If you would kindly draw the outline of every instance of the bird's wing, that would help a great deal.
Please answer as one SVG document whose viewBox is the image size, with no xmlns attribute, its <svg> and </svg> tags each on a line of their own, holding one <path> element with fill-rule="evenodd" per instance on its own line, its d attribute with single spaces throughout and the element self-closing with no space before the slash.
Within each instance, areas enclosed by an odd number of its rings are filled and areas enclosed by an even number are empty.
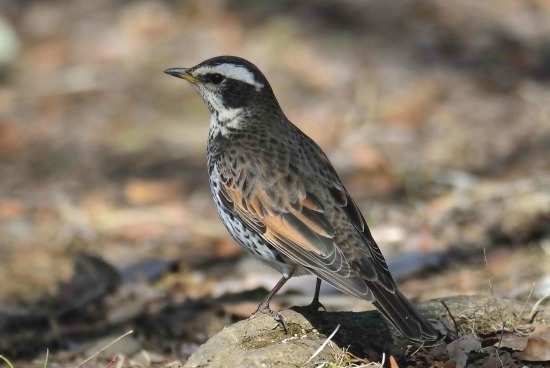
<svg viewBox="0 0 550 368">
<path fill-rule="evenodd" d="M 276 186 L 276 184 L 266 185 L 255 179 L 243 168 L 235 178 L 225 172 L 220 173 L 219 193 L 223 205 L 247 225 L 261 235 L 263 239 L 272 245 L 279 251 L 291 259 L 295 260 L 307 267 L 315 267 L 319 264 L 323 265 L 333 272 L 344 266 L 345 259 L 339 254 L 334 244 L 335 229 L 325 215 L 323 208 L 313 193 L 306 192 L 304 188 Z"/>
<path fill-rule="evenodd" d="M 274 170 L 263 172 L 261 167 L 250 165 L 234 165 L 235 157 L 226 157 L 226 162 L 218 167 L 220 176 L 219 195 L 225 208 L 230 211 L 252 229 L 256 231 L 263 239 L 288 258 L 306 267 L 338 288 L 360 298 L 372 300 L 372 295 L 365 283 L 365 279 L 379 283 L 381 287 L 393 293 L 395 288 L 385 261 L 378 247 L 374 241 L 359 210 L 334 172 L 335 180 L 314 180 L 306 173 L 299 175 L 289 175 L 285 172 Z M 345 242 L 355 242 L 357 246 L 346 246 Z M 327 159 L 323 157 L 330 169 L 333 169 Z M 339 215 L 344 224 L 336 221 Z M 350 234 L 341 234 L 345 230 Z"/>
</svg>

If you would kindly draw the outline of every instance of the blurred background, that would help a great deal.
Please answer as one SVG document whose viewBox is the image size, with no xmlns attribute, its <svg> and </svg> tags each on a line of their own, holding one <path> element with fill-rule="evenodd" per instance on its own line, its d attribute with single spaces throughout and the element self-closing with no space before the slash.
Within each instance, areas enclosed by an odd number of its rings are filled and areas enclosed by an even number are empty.
<svg viewBox="0 0 550 368">
<path fill-rule="evenodd" d="M 304 0 L 262 1 L 212 0 L 161 1 L 81 0 L 64 1 L 0 0 L 0 354 L 42 365 L 46 347 L 52 351 L 54 361 L 69 364 L 81 360 L 131 328 L 136 332 L 123 340 L 128 360 L 151 362 L 185 358 L 223 326 L 248 316 L 280 275 L 243 254 L 219 220 L 209 193 L 206 165 L 206 143 L 209 115 L 202 101 L 189 85 L 161 73 L 167 67 L 189 67 L 216 55 L 238 55 L 255 63 L 265 73 L 289 119 L 322 146 L 361 208 L 404 293 L 415 301 L 460 294 L 482 294 L 533 302 L 550 292 L 550 0 L 503 0 L 444 2 L 433 0 L 364 1 Z M 293 279 L 273 302 L 274 309 L 310 303 L 316 280 L 308 277 Z M 321 300 L 328 310 L 369 310 L 370 304 L 335 292 L 325 285 Z M 149 361 L 137 352 L 148 351 Z"/>
</svg>

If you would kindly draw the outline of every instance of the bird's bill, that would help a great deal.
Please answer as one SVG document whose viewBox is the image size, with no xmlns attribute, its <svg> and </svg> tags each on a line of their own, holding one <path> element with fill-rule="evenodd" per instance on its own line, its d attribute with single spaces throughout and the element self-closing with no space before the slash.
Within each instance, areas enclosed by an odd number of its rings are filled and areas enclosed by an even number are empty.
<svg viewBox="0 0 550 368">
<path fill-rule="evenodd" d="M 197 83 L 198 79 L 190 74 L 189 72 L 189 68 L 170 68 L 165 70 L 164 69 L 164 73 L 179 78 L 184 79 L 192 83 Z"/>
</svg>

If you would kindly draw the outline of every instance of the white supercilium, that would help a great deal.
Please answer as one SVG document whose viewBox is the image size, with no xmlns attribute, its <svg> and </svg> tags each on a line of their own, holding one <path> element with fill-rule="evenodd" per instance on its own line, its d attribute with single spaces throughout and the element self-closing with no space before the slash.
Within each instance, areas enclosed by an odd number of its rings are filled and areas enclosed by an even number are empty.
<svg viewBox="0 0 550 368">
<path fill-rule="evenodd" d="M 214 66 L 204 66 L 197 69 L 192 73 L 197 76 L 202 75 L 213 73 L 217 73 L 222 75 L 228 78 L 238 80 L 254 86 L 259 92 L 264 86 L 263 84 L 255 80 L 253 73 L 243 66 L 239 66 L 231 64 L 222 64 Z"/>
</svg>

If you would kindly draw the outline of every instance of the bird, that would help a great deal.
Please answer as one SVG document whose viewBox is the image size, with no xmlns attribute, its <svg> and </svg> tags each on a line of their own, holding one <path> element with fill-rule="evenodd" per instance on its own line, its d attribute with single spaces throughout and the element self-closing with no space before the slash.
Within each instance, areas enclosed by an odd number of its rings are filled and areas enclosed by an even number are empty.
<svg viewBox="0 0 550 368">
<path fill-rule="evenodd" d="M 263 313 L 269 315 L 287 327 L 281 313 L 271 310 L 269 305 L 272 298 L 291 277 L 312 274 L 317 276 L 315 294 L 310 307 L 318 311 L 322 306 L 319 300 L 321 279 L 342 292 L 369 301 L 408 339 L 415 342 L 434 341 L 440 337 L 439 333 L 399 290 L 359 208 L 350 195 L 324 151 L 286 117 L 267 79 L 257 66 L 242 58 L 234 56 L 216 56 L 189 68 L 168 68 L 164 73 L 190 82 L 205 102 L 211 115 L 207 143 L 207 163 L 211 193 L 219 216 L 232 237 L 247 251 L 279 271 L 283 276 L 266 296 L 251 317 Z"/>
</svg>

